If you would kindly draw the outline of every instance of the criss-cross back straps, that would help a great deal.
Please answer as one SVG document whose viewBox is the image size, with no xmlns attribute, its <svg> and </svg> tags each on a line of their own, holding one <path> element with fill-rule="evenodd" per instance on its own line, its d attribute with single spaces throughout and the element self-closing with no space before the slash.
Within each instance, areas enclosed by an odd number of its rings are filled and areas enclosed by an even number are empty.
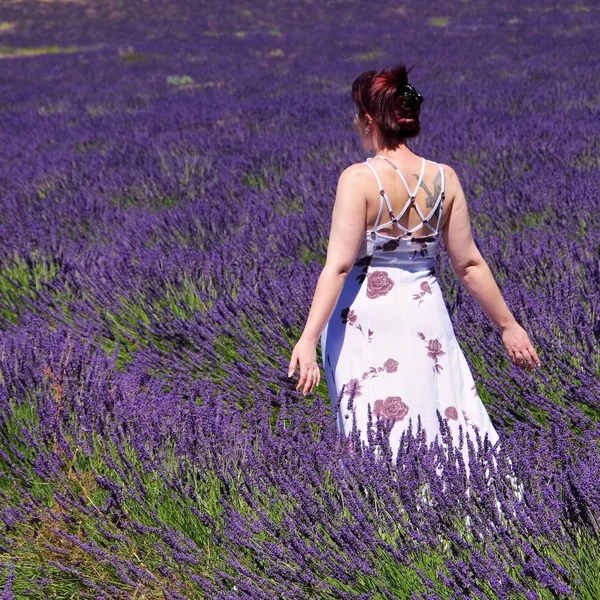
<svg viewBox="0 0 600 600">
<path fill-rule="evenodd" d="M 386 157 L 377 154 L 374 158 L 380 158 L 384 160 L 393 167 L 400 177 L 409 195 L 410 199 L 413 199 L 416 195 L 421 184 L 424 174 L 426 160 L 422 157 L 422 162 L 420 175 L 414 191 L 412 193 L 406 180 L 401 172 L 393 162 L 392 162 Z"/>
<path fill-rule="evenodd" d="M 423 180 L 426 159 L 422 158 L 422 164 L 421 171 L 414 192 L 411 191 L 404 177 L 398 168 L 390 161 L 385 157 L 378 155 L 376 157 L 382 158 L 391 165 L 400 177 L 409 195 L 409 198 L 405 205 L 397 216 L 394 215 L 389 198 L 384 190 L 377 172 L 369 162 L 370 157 L 365 162 L 372 170 L 376 178 L 380 192 L 380 209 L 373 229 L 376 231 L 386 227 L 394 223 L 407 234 L 411 234 L 416 231 L 427 225 L 432 232 L 437 233 L 443 210 L 443 200 L 445 195 L 444 188 L 444 172 L 440 165 L 437 163 L 440 170 L 441 180 L 441 191 L 430 213 L 426 218 L 414 200 Z M 423 221 L 411 229 L 406 228 L 398 222 L 410 206 L 411 201 Z M 391 220 L 388 223 L 380 224 L 380 220 L 383 208 L 383 199 L 385 199 Z M 428 221 L 436 211 L 441 202 L 441 205 L 436 227 L 433 227 Z"/>
</svg>

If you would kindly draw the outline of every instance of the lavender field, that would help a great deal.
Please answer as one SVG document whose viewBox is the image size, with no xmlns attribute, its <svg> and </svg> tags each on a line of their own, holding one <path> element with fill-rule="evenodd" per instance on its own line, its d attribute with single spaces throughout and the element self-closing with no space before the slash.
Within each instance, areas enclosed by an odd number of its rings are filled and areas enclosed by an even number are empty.
<svg viewBox="0 0 600 600">
<path fill-rule="evenodd" d="M 0 589 L 1 599 L 380 599 L 600 599 L 600 540 L 600 5 L 592 0 L 543 1 L 436 0 L 426 3 L 324 1 L 211 3 L 204 0 L 2 0 L 0 8 Z M 337 179 L 346 167 L 367 157 L 352 126 L 351 83 L 359 73 L 403 61 L 414 68 L 409 76 L 424 98 L 420 136 L 408 144 L 415 152 L 455 168 L 467 196 L 476 241 L 518 322 L 527 330 L 543 364 L 534 373 L 513 367 L 495 329 L 455 276 L 443 248 L 437 271 L 455 330 L 504 450 L 486 478 L 492 450 L 470 440 L 472 494 L 467 498 L 464 463 L 407 435 L 398 463 L 376 460 L 369 448 L 345 445 L 336 430 L 324 377 L 315 393 L 304 398 L 286 374 L 291 352 L 302 330 L 325 255 Z M 518 502 L 505 476 L 508 456 L 526 489 Z M 444 492 L 435 465 L 444 464 Z"/>
</svg>

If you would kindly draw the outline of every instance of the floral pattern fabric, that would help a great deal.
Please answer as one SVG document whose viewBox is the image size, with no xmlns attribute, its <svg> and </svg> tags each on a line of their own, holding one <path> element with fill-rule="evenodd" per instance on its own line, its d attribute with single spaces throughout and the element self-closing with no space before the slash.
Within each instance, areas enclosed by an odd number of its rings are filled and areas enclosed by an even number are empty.
<svg viewBox="0 0 600 600">
<path fill-rule="evenodd" d="M 393 280 L 388 275 L 387 271 L 374 271 L 370 273 L 367 273 L 368 282 L 367 289 L 367 298 L 377 298 L 385 295 L 390 291 L 394 284 Z"/>
<path fill-rule="evenodd" d="M 477 386 L 453 329 L 435 273 L 435 264 L 438 254 L 438 236 L 390 239 L 367 231 L 352 270 L 346 278 L 335 309 L 321 336 L 321 346 L 328 389 L 338 429 L 349 436 L 355 419 L 363 442 L 368 445 L 367 431 L 370 406 L 374 434 L 378 420 L 387 422 L 394 459 L 402 434 L 411 426 L 413 436 L 417 437 L 418 418 L 421 422 L 420 439 L 427 443 L 442 442 L 438 418 L 446 422 L 451 431 L 454 444 L 458 447 L 460 428 L 464 436 L 463 456 L 468 464 L 467 434 L 476 446 L 475 433 L 495 444 L 498 435 L 477 392 Z"/>
</svg>

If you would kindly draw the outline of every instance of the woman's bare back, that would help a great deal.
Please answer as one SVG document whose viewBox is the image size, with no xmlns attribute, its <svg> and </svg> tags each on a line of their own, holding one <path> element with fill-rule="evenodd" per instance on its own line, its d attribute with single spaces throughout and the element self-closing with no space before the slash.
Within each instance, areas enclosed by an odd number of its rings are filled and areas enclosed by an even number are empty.
<svg viewBox="0 0 600 600">
<path fill-rule="evenodd" d="M 391 205 L 393 214 L 397 217 L 405 210 L 397 222 L 405 229 L 413 230 L 423 221 L 418 211 L 427 218 L 434 229 L 443 230 L 452 199 L 448 189 L 448 166 L 425 159 L 422 178 L 423 157 L 412 154 L 401 160 L 378 155 L 368 162 L 376 170 Z M 363 169 L 365 174 L 361 179 L 365 196 L 367 200 L 367 213 L 365 227 L 367 231 L 372 230 L 377 220 L 381 204 L 380 191 L 372 170 L 365 161 Z M 392 223 L 385 227 L 380 227 L 379 231 L 386 236 L 399 236 L 405 232 Z M 418 230 L 415 235 L 426 237 L 430 232 L 430 228 L 424 227 Z M 382 223 L 391 220 L 384 204 L 384 213 L 381 219 Z M 414 202 L 409 202 L 410 195 L 401 177 L 414 194 Z M 438 228 L 438 220 L 441 212 L 441 220 Z M 413 204 L 417 205 L 418 209 Z"/>
</svg>

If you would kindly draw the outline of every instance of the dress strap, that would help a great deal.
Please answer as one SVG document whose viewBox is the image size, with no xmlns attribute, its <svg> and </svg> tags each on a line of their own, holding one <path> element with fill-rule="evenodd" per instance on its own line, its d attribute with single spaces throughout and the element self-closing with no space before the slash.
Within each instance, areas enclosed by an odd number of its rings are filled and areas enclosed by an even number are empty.
<svg viewBox="0 0 600 600">
<path fill-rule="evenodd" d="M 378 187 L 380 191 L 380 193 L 383 197 L 383 187 L 381 181 L 377 172 L 372 165 L 367 161 L 371 160 L 368 157 L 364 164 L 367 164 L 373 172 L 377 181 Z"/>
<path fill-rule="evenodd" d="M 437 221 L 436 228 L 436 232 L 440 231 L 439 230 L 439 225 L 442 219 L 443 212 L 444 208 L 445 192 L 445 175 L 441 165 L 438 162 L 438 166 L 440 170 L 441 183 L 440 204 L 440 210 Z"/>
<path fill-rule="evenodd" d="M 381 155 L 376 155 L 375 158 L 380 158 L 384 160 L 391 165 L 400 177 L 411 199 L 415 197 L 423 180 L 425 169 L 425 165 L 426 161 L 424 157 L 422 157 L 422 162 L 420 174 L 415 188 L 414 192 L 411 192 L 410 188 L 407 183 L 405 177 L 395 164 L 385 157 Z"/>
<path fill-rule="evenodd" d="M 445 193 L 444 189 L 445 185 L 444 174 L 442 167 L 439 163 L 434 163 L 437 164 L 440 171 L 441 190 L 429 215 L 425 216 L 416 203 L 415 208 L 422 220 L 421 227 L 427 226 L 432 232 L 435 235 L 439 233 L 439 223 L 441 222 L 443 209 L 443 201 L 445 197 Z M 439 208 L 440 209 L 435 227 L 431 226 L 430 220 Z"/>
<path fill-rule="evenodd" d="M 376 230 L 378 228 L 383 210 L 383 199 L 385 198 L 389 210 L 391 211 L 391 206 L 388 199 L 387 195 L 382 186 L 381 181 L 377 172 L 373 166 L 368 162 L 369 158 L 364 164 L 367 164 L 374 174 L 376 178 L 379 189 L 380 195 L 380 205 L 379 210 L 373 229 Z"/>
</svg>

